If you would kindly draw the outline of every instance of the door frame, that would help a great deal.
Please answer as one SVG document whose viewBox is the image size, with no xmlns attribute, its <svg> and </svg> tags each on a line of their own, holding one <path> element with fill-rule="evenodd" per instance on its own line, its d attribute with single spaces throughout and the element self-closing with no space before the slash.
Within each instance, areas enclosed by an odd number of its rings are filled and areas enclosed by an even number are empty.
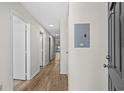
<svg viewBox="0 0 124 93">
<path fill-rule="evenodd" d="M 51 59 L 51 37 L 49 35 L 49 63 Z"/>
<path fill-rule="evenodd" d="M 30 80 L 31 78 L 31 69 L 30 71 L 31 65 L 31 61 L 30 54 L 31 56 L 30 49 L 31 49 L 30 46 L 30 23 L 29 23 L 25 21 L 23 16 L 14 10 L 12 8 L 10 11 L 10 55 L 11 69 L 12 75 L 11 73 L 12 77 L 11 75 L 12 79 L 11 77 L 12 85 L 12 89 L 13 87 L 13 17 L 15 16 L 20 19 L 26 23 L 26 29 L 27 33 L 25 34 L 27 34 L 26 38 L 27 36 L 26 40 L 27 39 L 26 43 L 27 42 L 26 48 L 27 46 L 27 52 L 26 50 L 27 55 L 26 59 L 27 58 L 26 62 L 27 60 L 26 65 L 27 65 L 26 68 L 27 71 L 26 74 L 27 75 L 26 80 Z"/>
<path fill-rule="evenodd" d="M 41 61 L 40 59 L 40 53 L 39 53 L 39 62 L 40 62 L 40 66 L 43 67 L 44 65 L 43 65 L 43 61 L 44 61 L 44 46 L 43 45 L 45 44 L 43 43 L 44 42 L 43 39 L 45 38 L 43 37 L 44 36 L 44 33 L 42 31 L 39 32 L 39 37 L 38 40 L 39 40 L 39 44 L 40 44 L 41 42 L 40 42 L 40 39 L 42 35 L 42 65 L 40 61 Z M 40 50 L 40 47 L 39 47 L 39 52 L 41 52 Z M 40 45 L 39 45 L 40 46 Z"/>
<path fill-rule="evenodd" d="M 30 28 L 30 24 L 25 24 L 28 26 L 26 27 L 27 33 L 27 41 L 26 39 L 27 43 L 27 80 L 30 80 L 31 78 L 31 52 L 30 54 L 31 48 L 31 44 L 30 46 L 31 42 L 30 39 L 31 41 L 30 33 L 31 35 Z"/>
</svg>

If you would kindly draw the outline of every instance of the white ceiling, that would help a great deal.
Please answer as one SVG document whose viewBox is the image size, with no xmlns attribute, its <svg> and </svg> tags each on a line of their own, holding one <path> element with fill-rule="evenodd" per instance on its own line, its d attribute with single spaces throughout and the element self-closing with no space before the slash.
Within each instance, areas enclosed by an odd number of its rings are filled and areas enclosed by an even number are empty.
<svg viewBox="0 0 124 93">
<path fill-rule="evenodd" d="M 54 36 L 56 35 L 54 34 L 59 34 L 60 32 L 60 26 L 59 28 L 60 20 L 63 16 L 64 17 L 68 16 L 68 3 L 64 2 L 38 2 L 40 3 L 36 2 L 38 3 L 33 2 L 29 3 L 31 2 L 23 2 L 25 3 L 21 3 L 32 15 L 33 16 L 39 21 L 46 30 Z M 49 27 L 49 24 L 54 24 L 54 27 Z"/>
</svg>

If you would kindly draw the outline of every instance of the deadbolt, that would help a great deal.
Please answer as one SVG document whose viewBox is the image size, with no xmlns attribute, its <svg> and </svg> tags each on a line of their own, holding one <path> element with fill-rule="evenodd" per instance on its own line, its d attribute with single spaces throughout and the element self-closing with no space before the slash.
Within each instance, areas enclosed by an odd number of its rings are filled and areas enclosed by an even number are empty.
<svg viewBox="0 0 124 93">
<path fill-rule="evenodd" d="M 106 59 L 110 60 L 110 55 L 108 55 L 107 54 Z"/>
<path fill-rule="evenodd" d="M 109 66 L 105 64 L 104 65 L 103 64 L 104 68 L 108 68 Z"/>
</svg>

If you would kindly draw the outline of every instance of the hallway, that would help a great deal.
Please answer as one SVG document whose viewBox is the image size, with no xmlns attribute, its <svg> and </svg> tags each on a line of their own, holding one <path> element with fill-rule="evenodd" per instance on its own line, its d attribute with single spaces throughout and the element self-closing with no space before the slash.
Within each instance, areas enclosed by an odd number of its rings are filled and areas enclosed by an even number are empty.
<svg viewBox="0 0 124 93">
<path fill-rule="evenodd" d="M 0 2 L 0 25 L 1 23 L 0 32 L 0 91 L 64 91 L 109 91 L 117 91 L 124 90 L 124 10 L 124 2 L 81 2 L 73 2 L 69 1 L 65 2 L 38 2 L 35 0 L 35 2 L 22 2 Z"/>
<path fill-rule="evenodd" d="M 47 65 L 42 69 L 41 70 L 33 79 L 28 81 L 24 81 L 14 80 L 14 90 L 17 91 L 67 91 L 68 89 L 68 80 L 67 75 L 62 74 L 62 75 L 59 74 L 60 70 L 60 64 L 59 66 L 60 62 L 59 64 L 60 60 L 60 55 L 58 52 L 56 55 L 56 58 L 53 60 Z"/>
</svg>

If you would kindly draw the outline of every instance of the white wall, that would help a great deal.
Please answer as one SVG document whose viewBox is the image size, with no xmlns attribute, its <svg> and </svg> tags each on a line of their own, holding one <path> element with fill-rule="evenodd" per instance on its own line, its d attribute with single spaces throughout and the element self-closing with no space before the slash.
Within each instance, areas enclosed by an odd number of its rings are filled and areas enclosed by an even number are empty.
<svg viewBox="0 0 124 93">
<path fill-rule="evenodd" d="M 39 42 L 39 30 L 41 30 L 36 27 L 33 27 L 31 24 L 31 78 L 32 78 L 40 71 L 40 67 L 39 56 L 39 45 L 38 47 L 39 43 L 38 40 Z"/>
<path fill-rule="evenodd" d="M 61 49 L 60 53 L 61 51 L 60 64 L 60 74 L 67 74 L 68 72 L 68 53 L 67 55 L 68 49 L 68 16 L 66 16 L 66 17 L 61 19 L 60 26 L 60 45 Z"/>
<path fill-rule="evenodd" d="M 2 90 L 13 90 L 13 85 L 12 78 L 13 80 L 12 73 L 12 52 L 11 54 L 12 50 L 11 51 L 12 47 L 12 41 L 11 43 L 12 36 L 11 38 L 12 32 L 11 34 L 12 28 L 11 29 L 12 22 L 11 15 L 15 15 L 23 19 L 25 22 L 30 24 L 31 28 L 31 75 L 33 75 L 37 72 L 39 71 L 39 63 L 38 56 L 39 58 L 38 45 L 38 35 L 40 30 L 43 29 L 41 25 L 27 12 L 29 11 L 27 11 L 23 8 L 21 4 L 17 3 L 0 3 L 0 21 L 1 19 L 0 23 L 1 27 L 0 28 L 0 47 L 1 45 L 0 52 L 1 50 L 0 55 L 0 80 L 2 84 L 3 88 Z"/>
<path fill-rule="evenodd" d="M 108 86 L 107 79 L 107 69 L 105 69 L 104 70 L 103 65 L 106 61 L 107 49 L 107 29 L 108 31 L 107 26 L 107 3 L 69 3 L 69 65 L 68 63 L 69 71 L 69 90 L 107 90 Z M 74 48 L 74 24 L 77 23 L 90 23 L 90 48 Z"/>
</svg>

